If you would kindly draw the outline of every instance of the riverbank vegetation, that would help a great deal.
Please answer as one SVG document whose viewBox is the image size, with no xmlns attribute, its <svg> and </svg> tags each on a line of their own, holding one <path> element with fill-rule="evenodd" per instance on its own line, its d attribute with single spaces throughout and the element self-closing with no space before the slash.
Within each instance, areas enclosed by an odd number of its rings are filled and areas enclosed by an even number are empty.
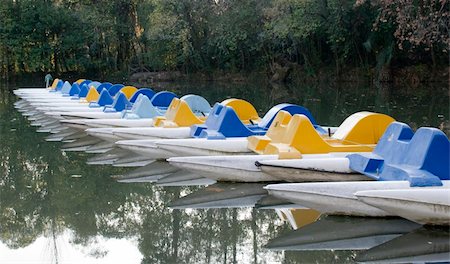
<svg viewBox="0 0 450 264">
<path fill-rule="evenodd" d="M 130 0 L 3 0 L 0 6 L 0 73 L 3 78 L 28 73 L 51 72 L 57 74 L 72 72 L 104 77 L 116 74 L 127 76 L 136 72 L 180 72 L 184 74 L 243 73 L 264 72 L 274 81 L 284 81 L 293 69 L 299 69 L 308 76 L 317 76 L 323 68 L 332 68 L 337 77 L 351 68 L 358 68 L 371 73 L 379 79 L 384 79 L 383 74 L 391 69 L 422 65 L 420 69 L 430 70 L 447 68 L 449 63 L 449 1 L 445 0 L 282 0 Z"/>
</svg>

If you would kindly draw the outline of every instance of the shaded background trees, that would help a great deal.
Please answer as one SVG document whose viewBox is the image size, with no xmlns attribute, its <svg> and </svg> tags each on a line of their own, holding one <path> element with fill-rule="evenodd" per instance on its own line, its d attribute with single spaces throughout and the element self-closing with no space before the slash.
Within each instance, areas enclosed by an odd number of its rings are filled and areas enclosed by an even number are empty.
<svg viewBox="0 0 450 264">
<path fill-rule="evenodd" d="M 263 71 L 271 68 L 275 63 L 283 65 L 292 63 L 303 67 L 311 73 L 324 66 L 333 66 L 338 74 L 343 67 L 378 67 L 423 64 L 448 66 L 449 39 L 448 35 L 449 5 L 447 0 L 398 1 L 388 0 L 369 1 L 363 0 L 247 0 L 180 0 L 111 0 L 4 0 L 0 5 L 0 71 L 2 75 L 39 72 L 54 72 L 58 74 L 66 72 L 86 73 L 95 76 L 106 76 L 113 73 L 128 73 L 130 68 L 149 71 L 177 70 L 187 73 L 221 71 L 238 72 Z"/>
</svg>

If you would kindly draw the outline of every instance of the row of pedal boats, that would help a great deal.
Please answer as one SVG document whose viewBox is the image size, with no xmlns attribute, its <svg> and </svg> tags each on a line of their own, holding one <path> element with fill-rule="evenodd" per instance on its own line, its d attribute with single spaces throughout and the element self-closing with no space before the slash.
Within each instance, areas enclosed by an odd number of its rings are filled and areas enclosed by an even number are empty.
<svg viewBox="0 0 450 264">
<path fill-rule="evenodd" d="M 377 217 L 398 216 L 423 224 L 446 225 L 450 224 L 449 138 L 437 128 L 421 127 L 414 132 L 407 124 L 396 121 L 388 115 L 369 112 L 359 112 L 351 115 L 338 127 L 327 127 L 318 124 L 309 110 L 301 106 L 286 103 L 273 106 L 262 118 L 248 101 L 233 98 L 211 105 L 204 97 L 190 94 L 180 97 L 169 91 L 155 92 L 150 89 L 84 80 L 79 80 L 73 83 L 56 79 L 49 88 L 20 88 L 13 92 L 23 100 L 16 102 L 15 107 L 37 127 L 39 132 L 48 132 L 47 141 L 64 141 L 63 149 L 69 151 L 84 151 L 98 154 L 89 161 L 94 165 L 106 161 L 118 166 L 140 166 L 134 175 L 151 175 L 154 168 L 160 180 L 165 160 L 175 168 L 172 172 L 182 169 L 209 181 L 230 182 L 267 182 L 265 189 L 273 196 L 331 215 L 348 215 Z"/>
</svg>

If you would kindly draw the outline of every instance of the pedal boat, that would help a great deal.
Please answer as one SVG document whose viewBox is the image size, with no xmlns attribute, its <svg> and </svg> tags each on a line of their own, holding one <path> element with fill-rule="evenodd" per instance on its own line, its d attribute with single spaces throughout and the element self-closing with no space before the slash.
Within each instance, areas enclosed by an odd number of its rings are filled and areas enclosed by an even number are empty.
<svg viewBox="0 0 450 264">
<path fill-rule="evenodd" d="M 384 216 L 401 216 L 420 223 L 433 224 L 444 224 L 449 222 L 449 207 L 450 187 L 448 162 L 449 158 L 449 140 L 443 132 L 434 128 L 419 128 L 415 134 L 407 124 L 395 122 L 388 127 L 373 153 L 349 154 L 350 168 L 375 181 L 337 182 L 309 183 L 274 184 L 266 186 L 271 195 L 329 214 L 383 217 Z"/>
<path fill-rule="evenodd" d="M 211 107 L 208 101 L 202 97 L 197 95 L 184 95 L 181 99 L 173 98 L 163 116 L 154 110 L 151 118 L 144 118 L 148 124 L 147 126 L 137 127 L 132 127 L 120 128 L 116 127 L 90 128 L 86 129 L 87 134 L 113 143 L 123 138 L 113 132 L 126 130 L 124 133 L 133 133 L 133 131 L 162 131 L 166 134 L 176 137 L 184 137 L 187 130 L 186 126 L 202 122 L 211 111 Z M 135 113 L 137 115 L 144 110 L 146 110 L 141 107 L 136 109 Z M 128 121 L 134 122 L 136 121 L 128 120 L 126 123 L 131 124 Z M 125 121 L 122 119 L 118 119 L 118 121 Z M 146 108 L 146 104 L 142 106 Z"/>
<path fill-rule="evenodd" d="M 367 152 L 372 150 L 382 133 L 393 119 L 387 115 L 365 112 L 360 112 L 348 117 L 332 136 L 320 134 L 307 116 L 296 114 L 291 118 L 288 113 L 281 113 L 277 120 L 269 130 L 268 135 L 261 137 L 255 136 L 248 139 L 248 148 L 263 155 L 212 156 L 184 157 L 178 157 L 167 159 L 172 165 L 198 173 L 215 180 L 220 181 L 254 182 L 265 181 L 280 181 L 284 180 L 293 181 L 344 181 L 368 179 L 361 175 L 355 174 L 348 168 L 348 161 L 345 156 L 350 152 Z M 268 161 L 295 161 L 298 172 L 281 177 L 277 174 L 272 175 L 261 170 L 259 164 Z"/>
</svg>

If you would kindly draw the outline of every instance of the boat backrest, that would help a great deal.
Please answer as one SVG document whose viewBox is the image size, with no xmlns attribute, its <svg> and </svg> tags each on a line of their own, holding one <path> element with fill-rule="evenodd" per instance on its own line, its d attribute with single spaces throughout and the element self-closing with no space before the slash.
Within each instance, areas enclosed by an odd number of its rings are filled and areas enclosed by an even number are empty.
<svg viewBox="0 0 450 264">
<path fill-rule="evenodd" d="M 120 92 L 124 94 L 128 100 L 132 97 L 134 93 L 136 93 L 138 89 L 136 87 L 132 86 L 124 86 L 124 87 L 120 89 Z"/>
<path fill-rule="evenodd" d="M 226 99 L 220 103 L 216 103 L 210 112 L 204 124 L 195 125 L 191 127 L 191 137 L 203 137 L 211 139 L 223 139 L 226 137 L 244 137 L 252 135 L 259 135 L 262 133 L 253 133 L 246 125 L 260 129 L 256 124 L 261 120 L 257 114 L 256 109 L 248 102 L 244 100 L 232 98 L 233 99 Z M 204 129 L 208 129 L 207 132 L 202 133 Z M 230 110 L 226 110 L 227 106 Z"/>
<path fill-rule="evenodd" d="M 99 93 L 102 93 L 100 92 L 104 89 L 108 89 L 107 90 L 112 86 L 112 84 L 108 82 L 103 82 L 105 83 L 102 83 L 98 86 L 96 88 Z"/>
<path fill-rule="evenodd" d="M 160 116 L 154 118 L 154 127 L 186 127 L 191 126 L 197 124 L 203 124 L 206 117 L 200 118 L 195 115 L 192 111 L 189 106 L 183 99 L 174 98 L 173 99 L 166 112 L 164 117 Z"/>
<path fill-rule="evenodd" d="M 232 99 L 227 99 L 221 102 L 222 105 L 225 105 L 234 109 L 235 113 L 244 124 L 256 124 L 260 122 L 261 120 L 256 110 L 252 104 L 246 101 L 241 99 L 231 98 Z"/>
<path fill-rule="evenodd" d="M 89 87 L 95 87 L 93 88 L 97 89 L 97 87 L 101 85 L 101 83 L 97 81 L 93 81 L 89 83 Z"/>
<path fill-rule="evenodd" d="M 270 126 L 265 135 L 259 136 L 252 136 L 248 137 L 248 149 L 258 153 L 262 154 L 266 146 L 271 142 L 281 142 L 284 137 L 288 127 L 290 121 L 292 116 L 289 112 L 282 110 L 277 113 L 277 114 Z"/>
<path fill-rule="evenodd" d="M 61 80 L 58 80 L 58 82 L 54 90 L 50 90 L 53 92 L 56 92 L 61 90 L 65 82 Z"/>
<path fill-rule="evenodd" d="M 130 99 L 129 101 L 132 103 L 135 103 L 137 99 L 140 95 L 144 95 L 148 97 L 148 98 L 152 98 L 155 94 L 155 93 L 152 89 L 148 88 L 140 88 L 140 89 L 136 91 Z"/>
<path fill-rule="evenodd" d="M 52 85 L 48 88 L 52 89 L 56 89 L 57 83 L 58 85 L 59 79 L 57 78 L 53 80 Z"/>
<path fill-rule="evenodd" d="M 377 145 L 372 154 L 352 154 L 347 156 L 350 161 L 350 168 L 377 180 L 408 180 L 411 186 L 442 186 L 441 180 L 449 180 L 450 176 L 450 169 L 448 165 L 450 148 L 449 140 L 443 132 L 436 128 L 424 127 L 418 129 L 415 134 L 407 124 L 395 122 L 389 126 Z"/>
<path fill-rule="evenodd" d="M 344 144 L 340 139 L 328 138 L 319 134 L 316 129 L 310 121 L 309 118 L 303 115 L 295 114 L 289 123 L 284 138 L 278 143 L 272 143 L 268 144 L 264 151 L 264 154 L 271 154 L 273 155 L 278 154 L 280 159 L 284 159 L 301 158 L 302 154 L 317 154 L 333 152 L 371 152 L 375 146 L 374 144 L 367 144 L 353 141 L 350 145 L 349 141 Z"/>
<path fill-rule="evenodd" d="M 326 143 L 322 137 L 315 129 L 313 125 L 307 116 L 301 115 L 294 115 L 291 119 L 286 129 L 284 137 L 278 142 L 274 142 L 275 144 L 279 143 L 283 144 L 288 148 L 292 148 L 288 151 L 295 153 L 305 154 L 326 153 L 330 152 L 329 146 Z M 264 154 L 279 154 L 280 150 L 276 150 L 274 144 L 270 143 L 266 148 Z"/>
<path fill-rule="evenodd" d="M 180 99 L 185 102 L 186 102 L 192 112 L 196 115 L 198 115 L 207 116 L 211 110 L 211 107 L 208 101 L 204 98 L 198 95 L 190 94 L 186 95 L 185 95 Z"/>
<path fill-rule="evenodd" d="M 89 107 L 99 107 L 109 105 L 113 103 L 113 99 L 106 88 L 102 90 L 97 101 L 98 102 L 91 102 L 89 105 Z"/>
<path fill-rule="evenodd" d="M 221 104 L 216 104 L 212 111 L 210 113 L 205 123 L 205 127 L 199 127 L 191 126 L 191 136 L 196 137 L 212 139 L 224 139 L 228 137 L 246 137 L 251 135 L 264 134 L 266 130 L 260 130 L 259 133 L 255 133 L 246 126 L 239 118 L 237 114 L 234 109 L 228 106 Z M 258 128 L 255 124 L 253 127 Z"/>
<path fill-rule="evenodd" d="M 83 85 L 88 85 L 89 88 L 89 84 L 93 81 L 89 80 L 85 80 L 83 81 L 78 85 L 80 85 L 80 89 Z"/>
<path fill-rule="evenodd" d="M 292 117 L 291 113 L 290 113 L 286 111 L 283 110 L 279 111 L 268 130 L 266 134 L 268 136 L 269 136 L 272 140 L 279 141 L 284 137 L 284 133 L 287 131 L 288 125 Z"/>
<path fill-rule="evenodd" d="M 161 91 L 157 93 L 151 98 L 151 100 L 152 104 L 156 107 L 161 108 L 167 108 L 170 104 L 172 101 L 172 99 L 177 98 L 177 95 L 175 93 L 168 91 Z"/>
<path fill-rule="evenodd" d="M 61 93 L 64 95 L 68 95 L 70 90 L 72 86 L 68 81 L 65 81 L 61 89 Z"/>
<path fill-rule="evenodd" d="M 400 163 L 403 159 L 404 155 L 411 140 L 414 135 L 413 131 L 407 124 L 399 122 L 394 122 L 390 125 L 389 125 L 385 132 L 379 141 L 372 154 L 378 155 L 390 163 Z M 403 153 L 400 155 L 396 154 Z"/>
<path fill-rule="evenodd" d="M 116 84 L 112 85 L 112 86 L 108 88 L 108 93 L 109 91 L 110 95 L 114 97 L 124 86 L 123 84 Z"/>
<path fill-rule="evenodd" d="M 442 131 L 436 128 L 426 127 L 421 127 L 415 133 L 408 146 L 407 154 L 404 158 L 404 164 L 411 166 L 420 168 L 421 170 L 425 170 L 437 176 L 442 180 L 449 180 L 449 169 L 450 171 L 449 163 L 450 159 L 449 155 L 450 147 L 448 138 Z"/>
<path fill-rule="evenodd" d="M 69 96 L 71 96 L 78 95 L 80 92 L 80 87 L 78 83 L 73 83 L 71 88 L 69 92 Z"/>
<path fill-rule="evenodd" d="M 85 101 L 90 102 L 95 102 L 97 101 L 99 97 L 99 93 L 97 92 L 96 87 L 95 89 L 92 85 L 89 89 L 89 90 L 86 96 Z"/>
<path fill-rule="evenodd" d="M 79 98 L 85 98 L 87 95 L 89 91 L 89 88 L 87 84 L 83 84 L 80 88 L 80 91 L 78 95 Z"/>
<path fill-rule="evenodd" d="M 131 109 L 132 110 L 124 111 L 122 117 L 125 118 L 129 119 L 148 118 L 152 118 L 163 115 L 163 112 L 156 108 L 151 102 L 151 101 L 148 96 L 144 95 L 145 94 L 140 94 L 133 105 Z"/>
<path fill-rule="evenodd" d="M 389 125 L 390 124 L 395 121 L 392 117 L 384 114 L 368 112 L 358 112 L 346 118 L 333 135 L 332 138 L 337 139 L 343 141 L 343 144 L 352 144 L 356 142 L 360 144 L 377 144 L 377 143 Z"/>
<path fill-rule="evenodd" d="M 259 126 L 265 128 L 265 129 L 269 129 L 270 125 L 277 115 L 279 111 L 285 111 L 289 113 L 290 113 L 290 115 L 298 114 L 302 114 L 308 117 L 313 125 L 317 125 L 316 121 L 315 120 L 310 112 L 307 108 L 297 105 L 293 104 L 283 103 L 272 107 L 264 116 L 260 123 L 259 122 Z"/>
<path fill-rule="evenodd" d="M 105 106 L 104 110 L 102 111 L 107 112 L 117 112 L 122 111 L 126 109 L 131 108 L 131 104 L 128 100 L 126 96 L 123 92 L 119 92 L 114 99 L 114 102 L 110 105 Z"/>
<path fill-rule="evenodd" d="M 253 151 L 261 154 L 269 143 L 281 143 L 285 139 L 289 137 L 286 135 L 292 115 L 299 114 L 306 116 L 310 121 L 317 133 L 322 134 L 328 133 L 320 126 L 316 122 L 309 110 L 304 107 L 292 104 L 283 103 L 272 107 L 264 117 L 262 123 L 266 128 L 268 123 L 272 124 L 269 126 L 266 134 L 262 136 L 252 136 L 248 138 L 248 148 Z M 275 113 L 275 117 L 272 117 Z"/>
</svg>

